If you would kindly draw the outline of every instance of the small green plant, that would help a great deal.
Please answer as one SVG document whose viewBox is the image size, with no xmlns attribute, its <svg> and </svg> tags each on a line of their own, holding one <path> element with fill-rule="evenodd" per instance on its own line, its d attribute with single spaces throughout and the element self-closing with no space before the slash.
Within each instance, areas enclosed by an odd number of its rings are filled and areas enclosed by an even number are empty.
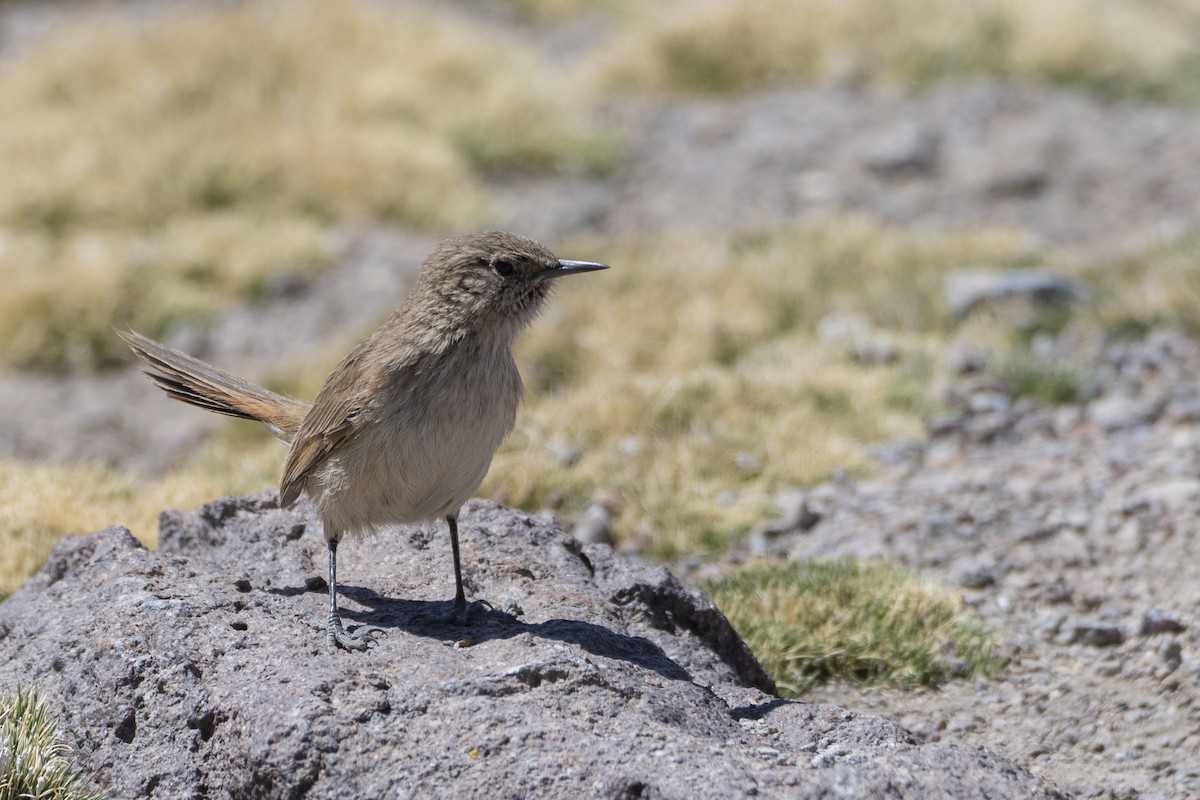
<svg viewBox="0 0 1200 800">
<path fill-rule="evenodd" d="M 913 573 L 887 562 L 846 559 L 744 568 L 706 587 L 786 696 L 799 696 L 818 682 L 833 679 L 872 684 L 931 685 L 952 677 L 994 673 L 1004 663 L 994 655 L 994 638 L 981 619 L 965 608 L 953 592 L 925 581 Z"/>
<path fill-rule="evenodd" d="M 74 765 L 70 748 L 62 741 L 52 720 L 44 697 L 33 687 L 18 687 L 14 694 L 0 696 L 0 800 L 86 800 L 103 798 L 104 794 L 96 789 L 89 778 Z"/>
<path fill-rule="evenodd" d="M 1014 397 L 1030 397 L 1043 403 L 1055 405 L 1073 402 L 1078 399 L 1083 379 L 1081 370 L 1073 366 L 1038 358 L 1030 353 L 1019 351 L 1010 356 L 999 368 L 999 376 Z"/>
</svg>

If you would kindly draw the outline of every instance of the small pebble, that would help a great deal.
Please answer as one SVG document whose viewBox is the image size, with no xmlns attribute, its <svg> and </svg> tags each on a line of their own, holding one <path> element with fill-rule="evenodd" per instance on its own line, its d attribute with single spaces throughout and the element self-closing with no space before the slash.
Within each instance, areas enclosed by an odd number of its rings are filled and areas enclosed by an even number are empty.
<svg viewBox="0 0 1200 800">
<path fill-rule="evenodd" d="M 1180 615 L 1172 611 L 1157 608 L 1147 610 L 1143 615 L 1139 628 L 1139 635 L 1146 636 L 1165 633 L 1178 633 L 1184 631 L 1186 627 L 1182 621 Z"/>
<path fill-rule="evenodd" d="M 994 572 L 991 568 L 983 566 L 969 568 L 959 575 L 959 585 L 964 588 L 971 589 L 982 589 L 996 584 L 996 576 Z"/>
<path fill-rule="evenodd" d="M 1158 649 L 1158 654 L 1160 658 L 1174 669 L 1178 667 L 1181 663 L 1182 657 L 1182 644 L 1176 639 L 1171 639 L 1164 642 Z"/>
<path fill-rule="evenodd" d="M 1119 627 L 1110 624 L 1097 622 L 1078 623 L 1072 628 L 1069 643 L 1080 643 L 1096 647 L 1101 647 L 1118 645 L 1124 642 L 1124 635 Z"/>
</svg>

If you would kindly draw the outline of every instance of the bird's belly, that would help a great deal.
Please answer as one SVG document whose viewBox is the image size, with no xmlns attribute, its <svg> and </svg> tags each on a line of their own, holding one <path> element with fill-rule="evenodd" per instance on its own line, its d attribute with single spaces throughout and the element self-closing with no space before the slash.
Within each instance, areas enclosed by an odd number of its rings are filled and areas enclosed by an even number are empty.
<svg viewBox="0 0 1200 800">
<path fill-rule="evenodd" d="M 387 525 L 434 519 L 453 513 L 473 495 L 485 476 L 490 465 L 493 450 L 461 452 L 457 459 L 426 459 L 412 447 L 396 446 L 386 448 L 364 445 L 360 457 L 347 454 L 331 457 L 318 473 L 318 482 L 323 484 L 319 504 L 328 520 L 342 531 L 367 530 Z"/>
<path fill-rule="evenodd" d="M 347 533 L 369 530 L 386 525 L 430 520 L 455 513 L 475 493 L 487 473 L 494 453 L 514 422 L 517 397 L 466 399 L 449 408 L 429 409 L 413 403 L 397 405 L 386 419 L 357 433 L 329 457 L 316 476 L 318 505 L 328 523 Z"/>
</svg>

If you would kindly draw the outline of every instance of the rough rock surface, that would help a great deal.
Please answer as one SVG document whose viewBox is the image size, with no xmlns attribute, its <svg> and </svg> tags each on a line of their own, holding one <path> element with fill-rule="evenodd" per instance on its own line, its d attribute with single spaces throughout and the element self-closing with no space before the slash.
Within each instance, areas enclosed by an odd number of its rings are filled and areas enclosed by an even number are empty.
<svg viewBox="0 0 1200 800">
<path fill-rule="evenodd" d="M 160 551 L 147 551 L 121 527 L 63 540 L 41 572 L 0 607 L 0 690 L 35 681 L 50 697 L 86 768 L 117 797 L 740 797 L 1060 797 L 1057 791 L 997 754 L 943 743 L 925 744 L 892 723 L 831 707 L 777 699 L 760 667 L 707 597 L 682 585 L 663 568 L 633 567 L 602 545 L 579 545 L 547 521 L 489 503 L 473 502 L 463 517 L 469 590 L 496 603 L 464 630 L 428 619 L 451 582 L 447 537 L 439 527 L 409 527 L 342 547 L 346 621 L 379 629 L 379 645 L 364 654 L 326 652 L 318 619 L 323 605 L 324 546 L 311 508 L 276 509 L 273 494 L 217 501 L 196 512 L 163 514 Z"/>
</svg>

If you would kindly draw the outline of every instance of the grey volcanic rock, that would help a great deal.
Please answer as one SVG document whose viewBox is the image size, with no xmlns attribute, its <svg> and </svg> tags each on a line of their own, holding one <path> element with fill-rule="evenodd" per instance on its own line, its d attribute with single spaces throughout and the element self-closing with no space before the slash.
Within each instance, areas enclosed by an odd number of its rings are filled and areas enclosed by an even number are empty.
<svg viewBox="0 0 1200 800">
<path fill-rule="evenodd" d="M 495 604 L 464 629 L 431 621 L 451 587 L 448 544 L 436 528 L 408 527 L 342 546 L 346 622 L 379 629 L 379 645 L 365 653 L 327 652 L 322 632 L 324 549 L 316 516 L 308 506 L 280 510 L 272 494 L 220 500 L 192 513 L 164 512 L 159 551 L 146 551 L 123 527 L 63 540 L 40 572 L 0 607 L 0 690 L 33 683 L 47 692 L 84 767 L 117 797 L 740 797 L 1058 797 L 1059 793 L 1010 762 L 985 750 L 921 742 L 891 723 L 835 708 L 777 699 L 765 674 L 709 598 L 682 585 L 665 570 L 632 567 L 603 545 L 582 545 L 542 519 L 479 501 L 468 505 L 462 520 L 469 591 Z"/>
<path fill-rule="evenodd" d="M 1066 304 L 1083 300 L 1087 294 L 1084 287 L 1060 275 L 1039 270 L 1004 270 L 971 269 L 958 271 L 947 276 L 944 287 L 947 306 L 956 317 L 964 317 L 978 308 L 1001 301 L 1016 298 L 1024 298 L 1038 305 Z"/>
</svg>

